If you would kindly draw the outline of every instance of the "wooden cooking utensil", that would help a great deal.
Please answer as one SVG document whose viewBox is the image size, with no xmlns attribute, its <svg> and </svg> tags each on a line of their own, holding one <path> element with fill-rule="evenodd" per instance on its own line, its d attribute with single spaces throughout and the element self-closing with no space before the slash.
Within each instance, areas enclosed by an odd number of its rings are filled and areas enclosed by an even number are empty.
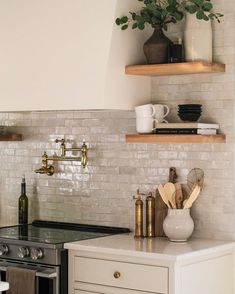
<svg viewBox="0 0 235 294">
<path fill-rule="evenodd" d="M 175 194 L 176 190 L 175 191 L 175 186 L 174 184 L 169 182 L 170 183 L 166 183 L 163 188 L 164 188 L 165 195 L 172 207 L 172 208 L 176 208 L 175 198 Z"/>
<path fill-rule="evenodd" d="M 182 209 L 182 204 L 184 199 L 183 196 L 182 188 L 180 183 L 178 182 L 176 183 L 175 184 L 175 191 L 176 189 L 175 197 L 176 205 L 177 209 Z"/>
<path fill-rule="evenodd" d="M 173 204 L 173 207 L 171 208 L 177 208 L 176 203 L 176 192 L 171 196 L 171 200 Z"/>
<path fill-rule="evenodd" d="M 197 198 L 198 197 L 201 190 L 201 188 L 197 185 L 196 185 L 189 197 L 185 204 L 184 203 L 184 207 L 183 208 L 185 209 L 190 208 Z"/>
<path fill-rule="evenodd" d="M 169 208 L 170 208 L 168 196 L 167 195 L 164 187 L 160 184 L 158 187 L 158 190 L 163 201 L 168 207 Z"/>
</svg>

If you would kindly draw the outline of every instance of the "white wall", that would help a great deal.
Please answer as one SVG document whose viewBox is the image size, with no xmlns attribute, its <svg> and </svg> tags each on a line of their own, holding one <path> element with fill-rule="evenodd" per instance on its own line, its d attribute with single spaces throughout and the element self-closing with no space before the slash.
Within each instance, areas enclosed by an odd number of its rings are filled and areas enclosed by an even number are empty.
<svg viewBox="0 0 235 294">
<path fill-rule="evenodd" d="M 127 78 L 124 74 L 125 64 L 142 61 L 143 57 L 142 52 L 139 48 L 139 42 L 143 37 L 143 33 L 139 32 L 134 33 L 130 30 L 123 32 L 114 23 L 116 17 L 136 6 L 136 0 L 95 0 L 91 1 L 77 0 L 24 0 L 20 1 L 14 0 L 0 1 L 0 37 L 1 41 L 0 52 L 0 110 L 25 110 L 88 109 L 118 108 L 123 109 L 131 108 L 135 105 L 150 100 L 150 80 L 145 77 L 140 78 L 132 77 Z"/>
</svg>

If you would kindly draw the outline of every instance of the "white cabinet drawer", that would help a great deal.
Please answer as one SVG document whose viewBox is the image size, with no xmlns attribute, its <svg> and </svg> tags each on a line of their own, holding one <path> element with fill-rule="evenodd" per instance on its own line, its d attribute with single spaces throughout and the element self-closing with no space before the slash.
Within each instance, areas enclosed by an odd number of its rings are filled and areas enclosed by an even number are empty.
<svg viewBox="0 0 235 294">
<path fill-rule="evenodd" d="M 74 277 L 75 281 L 80 282 L 91 283 L 116 287 L 125 288 L 142 291 L 147 291 L 155 293 L 168 293 L 168 268 L 164 267 L 151 266 L 139 264 L 120 262 L 105 260 L 82 257 L 75 256 L 75 260 L 74 269 L 75 275 Z M 114 275 L 116 273 L 120 273 L 120 277 L 116 277 L 116 279 Z"/>
</svg>

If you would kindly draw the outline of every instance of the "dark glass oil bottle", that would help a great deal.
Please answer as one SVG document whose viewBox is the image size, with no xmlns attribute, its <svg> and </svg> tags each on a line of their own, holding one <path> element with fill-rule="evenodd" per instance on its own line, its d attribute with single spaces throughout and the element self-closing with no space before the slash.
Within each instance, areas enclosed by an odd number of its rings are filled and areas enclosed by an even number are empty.
<svg viewBox="0 0 235 294">
<path fill-rule="evenodd" d="M 25 176 L 22 177 L 21 188 L 21 194 L 19 198 L 18 207 L 18 220 L 20 225 L 29 223 L 28 222 L 28 197 L 26 195 L 26 187 Z"/>
</svg>

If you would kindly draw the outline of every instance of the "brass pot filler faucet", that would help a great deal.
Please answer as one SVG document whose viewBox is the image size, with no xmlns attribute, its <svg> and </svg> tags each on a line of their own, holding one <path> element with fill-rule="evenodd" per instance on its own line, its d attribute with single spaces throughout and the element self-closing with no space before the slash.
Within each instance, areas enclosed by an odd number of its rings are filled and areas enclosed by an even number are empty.
<svg viewBox="0 0 235 294">
<path fill-rule="evenodd" d="M 65 139 L 56 139 L 55 142 L 57 143 L 61 143 L 60 147 L 60 151 L 61 155 L 60 156 L 56 156 L 48 157 L 48 156 L 45 150 L 44 153 L 42 157 L 42 164 L 41 168 L 35 170 L 36 173 L 43 174 L 48 174 L 46 175 L 51 176 L 53 175 L 55 170 L 53 165 L 49 165 L 47 161 L 79 161 L 84 168 L 87 164 L 87 159 L 88 148 L 84 140 L 83 143 L 81 147 L 79 148 L 66 148 L 65 141 Z M 80 157 L 70 157 L 66 156 L 66 153 L 73 151 L 79 151 L 80 153 Z"/>
</svg>

